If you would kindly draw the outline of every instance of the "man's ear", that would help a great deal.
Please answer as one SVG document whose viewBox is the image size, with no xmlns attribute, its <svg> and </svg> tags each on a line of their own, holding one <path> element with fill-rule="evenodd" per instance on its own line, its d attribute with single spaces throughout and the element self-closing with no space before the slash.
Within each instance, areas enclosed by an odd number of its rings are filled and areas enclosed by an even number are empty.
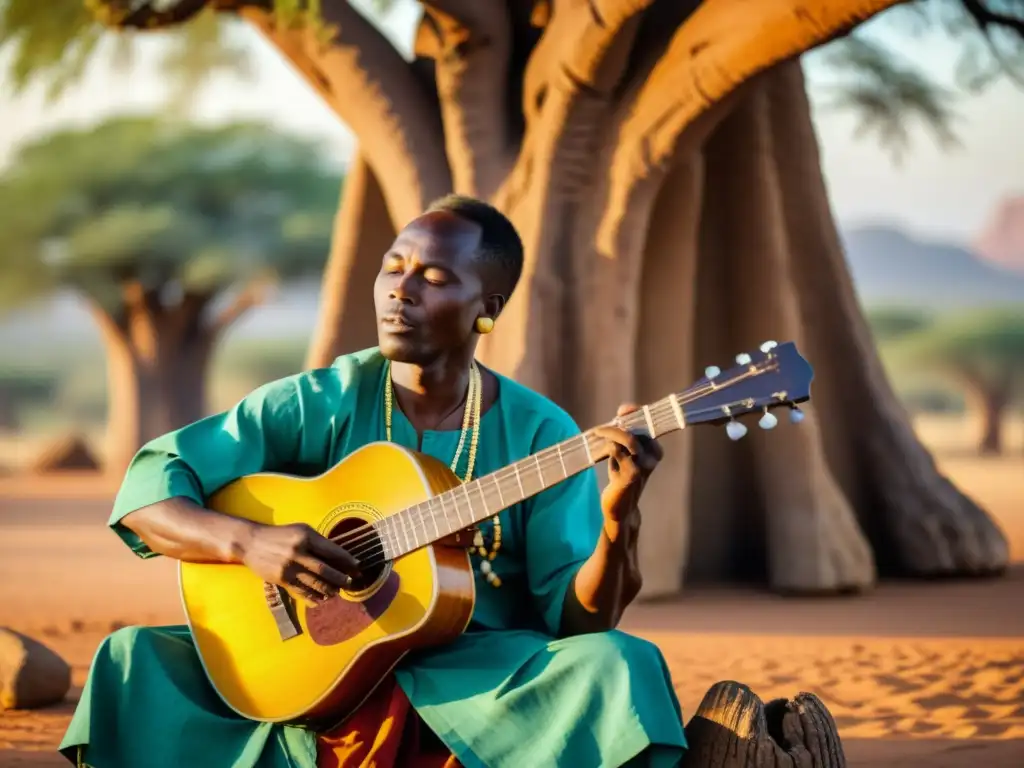
<svg viewBox="0 0 1024 768">
<path fill-rule="evenodd" d="M 498 318 L 506 303 L 505 297 L 500 294 L 491 294 L 484 301 L 484 308 L 487 316 L 495 320 Z"/>
</svg>

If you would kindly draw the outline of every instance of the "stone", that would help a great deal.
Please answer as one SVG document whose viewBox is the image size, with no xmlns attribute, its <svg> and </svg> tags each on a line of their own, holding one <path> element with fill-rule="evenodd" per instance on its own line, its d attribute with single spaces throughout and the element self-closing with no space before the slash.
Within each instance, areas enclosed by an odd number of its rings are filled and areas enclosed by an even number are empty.
<svg viewBox="0 0 1024 768">
<path fill-rule="evenodd" d="M 0 710 L 41 708 L 62 701 L 71 687 L 71 670 L 67 662 L 51 649 L 36 640 L 6 627 L 0 627 Z"/>
</svg>

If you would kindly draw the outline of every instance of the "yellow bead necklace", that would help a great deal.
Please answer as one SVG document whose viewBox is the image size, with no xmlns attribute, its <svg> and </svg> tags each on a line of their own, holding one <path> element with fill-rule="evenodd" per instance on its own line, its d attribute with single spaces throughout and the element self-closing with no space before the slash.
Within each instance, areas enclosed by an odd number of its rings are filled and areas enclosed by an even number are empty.
<svg viewBox="0 0 1024 768">
<path fill-rule="evenodd" d="M 467 472 L 460 482 L 465 483 L 470 481 L 475 465 L 479 439 L 482 396 L 482 378 L 478 367 L 474 360 L 471 368 L 469 386 L 460 439 L 450 466 L 452 471 L 458 477 L 456 469 L 465 445 L 467 433 L 470 437 Z M 492 517 L 493 531 L 493 542 L 490 551 L 486 548 L 482 533 L 479 528 L 475 529 L 473 544 L 468 550 L 476 552 L 481 559 L 479 569 L 489 584 L 496 588 L 501 586 L 501 580 L 493 570 L 491 563 L 495 558 L 501 545 L 502 532 L 499 514 Z M 392 442 L 393 388 L 390 371 L 390 360 L 385 363 L 385 390 L 384 395 L 386 438 L 388 442 Z"/>
</svg>

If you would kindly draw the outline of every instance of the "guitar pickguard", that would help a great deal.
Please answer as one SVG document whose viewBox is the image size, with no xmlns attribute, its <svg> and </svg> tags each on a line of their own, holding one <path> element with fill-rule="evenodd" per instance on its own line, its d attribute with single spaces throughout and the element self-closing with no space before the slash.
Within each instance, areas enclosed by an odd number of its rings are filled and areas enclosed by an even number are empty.
<svg viewBox="0 0 1024 768">
<path fill-rule="evenodd" d="M 311 640 L 318 645 L 325 646 L 337 645 L 356 636 L 368 627 L 387 610 L 399 592 L 400 579 L 397 572 L 391 571 L 379 589 L 363 601 L 357 602 L 339 597 L 335 597 L 315 607 L 308 608 L 305 614 L 307 631 Z"/>
</svg>

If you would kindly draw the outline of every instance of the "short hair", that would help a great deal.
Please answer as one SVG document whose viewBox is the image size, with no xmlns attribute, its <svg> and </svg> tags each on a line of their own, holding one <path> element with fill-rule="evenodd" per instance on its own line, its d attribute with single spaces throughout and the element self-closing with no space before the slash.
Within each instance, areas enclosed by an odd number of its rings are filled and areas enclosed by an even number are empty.
<svg viewBox="0 0 1024 768">
<path fill-rule="evenodd" d="M 510 297 L 518 282 L 522 272 L 524 257 L 522 241 L 512 222 L 495 207 L 479 199 L 459 194 L 450 194 L 430 202 L 426 212 L 443 211 L 480 226 L 481 234 L 478 258 L 494 267 L 504 285 L 503 290 L 506 300 Z"/>
</svg>

